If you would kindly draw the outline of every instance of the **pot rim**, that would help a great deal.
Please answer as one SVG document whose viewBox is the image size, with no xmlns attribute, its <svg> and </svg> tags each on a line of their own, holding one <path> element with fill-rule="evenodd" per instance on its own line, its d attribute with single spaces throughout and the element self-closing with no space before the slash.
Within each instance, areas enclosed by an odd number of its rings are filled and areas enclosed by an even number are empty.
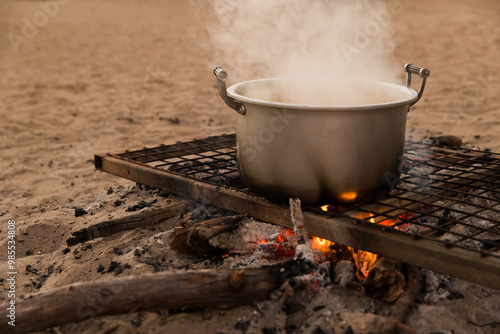
<svg viewBox="0 0 500 334">
<path fill-rule="evenodd" d="M 290 80 L 305 79 L 309 80 L 314 79 L 333 79 L 326 77 L 283 77 L 281 78 L 271 78 L 250 80 L 231 85 L 227 90 L 228 96 L 241 103 L 247 103 L 277 108 L 290 109 L 342 111 L 349 110 L 367 110 L 388 108 L 406 105 L 409 105 L 418 100 L 418 94 L 414 89 L 401 85 L 380 81 L 366 79 L 344 78 L 341 80 L 361 81 L 375 83 L 410 93 L 409 97 L 391 102 L 357 105 L 320 105 L 298 104 L 287 103 L 268 101 L 249 97 L 236 93 L 237 89 L 244 85 L 260 82 L 270 82 L 280 80 Z"/>
</svg>

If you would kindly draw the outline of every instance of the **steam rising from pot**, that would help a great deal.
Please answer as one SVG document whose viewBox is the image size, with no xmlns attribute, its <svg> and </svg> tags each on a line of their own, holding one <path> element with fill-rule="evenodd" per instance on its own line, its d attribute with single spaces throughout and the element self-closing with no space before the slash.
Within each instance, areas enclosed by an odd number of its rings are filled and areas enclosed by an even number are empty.
<svg viewBox="0 0 500 334">
<path fill-rule="evenodd" d="M 379 0 L 240 0 L 218 0 L 210 2 L 216 17 L 215 23 L 209 30 L 214 44 L 215 54 L 214 63 L 223 66 L 230 74 L 232 82 L 271 77 L 316 76 L 363 78 L 396 83 L 400 81 L 401 65 L 396 62 L 393 56 L 394 43 L 391 16 L 401 10 L 401 0 L 387 2 Z"/>
</svg>

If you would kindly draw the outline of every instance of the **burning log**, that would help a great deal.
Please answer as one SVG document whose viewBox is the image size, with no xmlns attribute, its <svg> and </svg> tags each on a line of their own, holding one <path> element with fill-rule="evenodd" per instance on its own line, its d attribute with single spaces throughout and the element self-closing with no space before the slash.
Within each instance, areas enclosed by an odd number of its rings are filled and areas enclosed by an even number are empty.
<svg viewBox="0 0 500 334">
<path fill-rule="evenodd" d="M 222 269 L 206 270 L 171 271 L 147 275 L 133 276 L 106 281 L 77 283 L 19 298 L 16 302 L 16 317 L 21 320 L 13 328 L 4 321 L 0 322 L 0 333 L 32 333 L 71 322 L 76 322 L 100 316 L 126 313 L 157 308 L 174 309 L 192 307 L 210 307 L 245 304 L 254 301 L 266 299 L 273 290 L 281 286 L 284 276 L 293 277 L 296 272 L 285 265 L 237 270 Z M 0 307 L 0 317 L 6 318 L 8 303 L 3 303 Z"/>
<path fill-rule="evenodd" d="M 404 290 L 405 284 L 406 284 L 404 275 L 400 271 L 396 269 L 396 261 L 386 258 L 382 258 L 372 267 L 367 278 L 363 281 L 363 285 L 368 296 L 378 299 L 381 299 L 387 302 L 394 302 L 400 297 Z"/>
<path fill-rule="evenodd" d="M 296 239 L 295 235 L 290 231 L 292 230 L 285 229 L 281 234 L 272 236 L 261 241 L 261 243 L 257 246 L 256 250 L 256 254 L 260 254 L 263 258 L 272 259 L 279 259 L 286 258 L 295 257 L 296 247 Z"/>
<path fill-rule="evenodd" d="M 171 248 L 182 252 L 206 256 L 222 251 L 214 247 L 209 244 L 209 240 L 218 234 L 234 230 L 238 227 L 237 223 L 243 218 L 243 215 L 236 215 L 234 216 L 226 216 L 210 219 L 193 225 L 188 227 L 182 228 L 176 231 L 175 235 L 170 244 Z"/>
<path fill-rule="evenodd" d="M 133 229 L 139 227 L 143 227 L 158 224 L 168 219 L 176 216 L 180 211 L 188 206 L 192 202 L 188 201 L 177 201 L 169 204 L 163 208 L 143 212 L 125 217 L 102 222 L 88 227 L 72 233 L 73 237 L 66 240 L 68 246 L 71 246 L 97 238 L 110 236 L 123 231 Z"/>
</svg>

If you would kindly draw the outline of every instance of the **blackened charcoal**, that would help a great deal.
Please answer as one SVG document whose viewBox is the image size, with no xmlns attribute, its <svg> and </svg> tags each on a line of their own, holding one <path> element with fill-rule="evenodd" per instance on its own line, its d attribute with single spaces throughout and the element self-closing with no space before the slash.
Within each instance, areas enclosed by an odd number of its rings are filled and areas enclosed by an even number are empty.
<svg viewBox="0 0 500 334">
<path fill-rule="evenodd" d="M 250 320 L 246 321 L 237 321 L 239 322 L 235 325 L 235 329 L 241 330 L 242 332 L 246 332 L 250 326 Z"/>
<path fill-rule="evenodd" d="M 109 272 L 113 272 L 115 269 L 119 267 L 121 263 L 113 261 L 111 261 L 107 271 Z"/>
<path fill-rule="evenodd" d="M 317 327 L 313 332 L 312 330 L 312 334 L 326 334 L 328 333 L 321 328 L 322 327 Z"/>
<path fill-rule="evenodd" d="M 76 208 L 76 207 L 74 208 L 75 212 L 75 217 L 79 217 L 84 215 L 88 213 L 85 209 L 81 208 Z"/>
<path fill-rule="evenodd" d="M 462 139 L 456 136 L 450 135 L 442 135 L 444 136 L 432 137 L 428 138 L 436 145 L 452 147 L 459 147 L 462 143 Z"/>
<path fill-rule="evenodd" d="M 128 207 L 126 211 L 128 212 L 132 212 L 142 210 L 143 208 L 150 207 L 155 203 L 157 202 L 157 199 L 155 199 L 149 202 L 144 201 L 140 201 L 138 204 L 131 206 Z"/>
<path fill-rule="evenodd" d="M 33 274 L 37 274 L 38 272 L 38 270 L 34 268 L 30 265 L 27 265 L 26 267 L 26 271 Z"/>
<path fill-rule="evenodd" d="M 50 275 L 52 274 L 54 269 L 54 265 L 50 265 L 47 269 L 47 274 Z"/>
<path fill-rule="evenodd" d="M 462 299 L 466 298 L 459 292 L 455 290 L 451 290 L 453 291 L 450 291 L 450 295 L 447 298 L 447 299 L 452 301 L 458 299 Z"/>
<path fill-rule="evenodd" d="M 131 320 L 131 324 L 135 326 L 136 327 L 140 327 L 142 323 L 143 318 L 141 314 L 140 313 L 136 313 Z"/>
<path fill-rule="evenodd" d="M 114 276 L 116 276 L 120 274 L 126 269 L 130 269 L 131 267 L 127 262 L 126 264 L 122 264 L 120 265 L 115 269 Z"/>
</svg>

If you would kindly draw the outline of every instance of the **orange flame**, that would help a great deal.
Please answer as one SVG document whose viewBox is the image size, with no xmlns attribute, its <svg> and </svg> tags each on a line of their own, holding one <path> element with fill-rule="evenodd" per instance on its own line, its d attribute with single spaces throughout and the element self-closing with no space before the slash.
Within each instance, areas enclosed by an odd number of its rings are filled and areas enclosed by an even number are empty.
<svg viewBox="0 0 500 334">
<path fill-rule="evenodd" d="M 380 257 L 378 255 L 370 252 L 359 250 L 355 250 L 351 248 L 350 249 L 352 253 L 355 264 L 358 270 L 358 278 L 362 279 L 368 276 L 370 270 Z"/>
<path fill-rule="evenodd" d="M 331 245 L 335 244 L 334 243 L 328 240 L 316 237 L 312 237 L 312 247 L 314 250 L 318 250 L 324 253 L 325 253 L 331 250 Z"/>
<path fill-rule="evenodd" d="M 371 218 L 368 220 L 372 223 L 376 223 L 381 225 L 390 227 L 402 222 L 402 220 L 407 220 L 412 218 L 416 216 L 416 214 L 411 212 L 407 212 L 407 213 L 400 214 L 397 219 L 387 219 L 377 222 L 376 221 L 373 217 L 373 214 L 369 213 Z M 408 224 L 409 223 L 403 223 L 405 224 L 400 224 L 395 228 L 400 230 L 403 229 L 407 228 Z"/>
<path fill-rule="evenodd" d="M 358 271 L 357 274 L 359 279 L 362 280 L 367 277 L 371 269 L 380 258 L 377 254 L 361 250 L 354 249 L 350 247 L 347 247 L 351 254 Z M 402 223 L 403 221 L 415 217 L 417 214 L 409 212 L 408 213 L 400 214 L 397 218 L 381 220 L 382 216 L 378 215 L 377 217 L 373 214 L 370 211 L 368 217 L 358 217 L 358 218 L 367 220 L 371 223 L 375 223 L 390 227 L 396 225 L 395 228 L 400 230 L 408 228 L 408 223 Z M 313 249 L 318 250 L 326 254 L 334 249 L 334 243 L 324 239 L 313 237 L 312 240 L 312 245 Z M 351 201 L 355 200 L 357 196 L 357 192 L 344 192 L 339 197 L 345 201 Z M 320 207 L 323 211 L 329 211 L 330 205 L 324 205 Z"/>
<path fill-rule="evenodd" d="M 357 269 L 358 278 L 361 280 L 368 276 L 371 269 L 380 258 L 379 255 L 367 251 L 359 250 L 349 247 L 347 247 L 351 254 Z M 334 247 L 335 243 L 328 240 L 317 237 L 311 237 L 312 244 L 312 248 L 325 254 L 329 258 L 328 254 L 335 252 L 338 247 Z M 401 223 L 401 219 L 410 219 L 417 214 L 411 213 L 400 214 L 397 219 L 388 219 L 377 222 L 375 215 L 369 212 L 368 221 L 372 223 L 377 223 L 386 226 L 392 226 L 398 223 Z M 275 239 L 276 242 L 281 243 L 287 241 L 290 236 L 294 236 L 295 234 L 291 229 L 284 229 L 282 233 Z M 320 206 L 323 211 L 328 211 L 329 205 Z M 266 238 L 259 241 L 260 244 L 266 244 L 269 242 Z M 409 224 L 402 224 L 395 227 L 398 229 L 404 228 Z M 355 193 L 351 196 L 355 198 L 356 194 Z M 287 253 L 287 257 L 291 255 Z"/>
</svg>

